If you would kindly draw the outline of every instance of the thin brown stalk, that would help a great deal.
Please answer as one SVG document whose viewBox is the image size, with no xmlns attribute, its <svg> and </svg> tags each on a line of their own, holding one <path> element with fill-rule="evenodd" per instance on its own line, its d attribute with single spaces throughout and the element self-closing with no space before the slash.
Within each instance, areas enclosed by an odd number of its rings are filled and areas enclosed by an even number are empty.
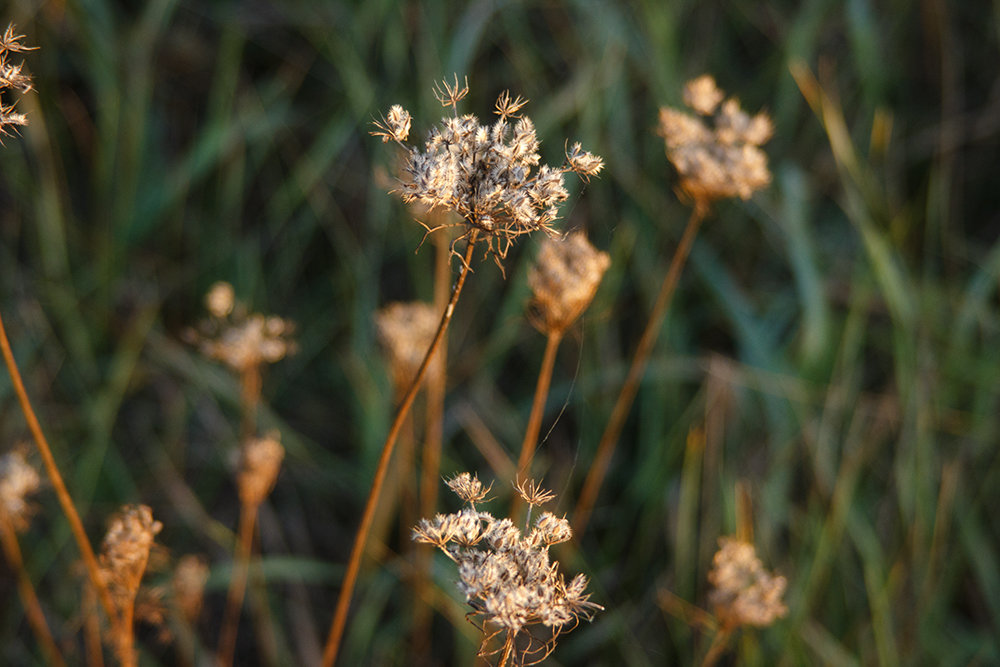
<svg viewBox="0 0 1000 667">
<path fill-rule="evenodd" d="M 364 549 L 389 464 L 396 439 L 434 355 L 444 336 L 469 271 L 479 230 L 474 230 L 470 236 L 460 272 L 434 338 L 415 377 L 400 406 L 387 435 L 376 469 L 375 475 L 354 542 L 323 655 L 323 667 L 331 667 L 336 659 L 345 627 L 350 603 L 359 570 Z"/>
<path fill-rule="evenodd" d="M 227 596 L 227 602 L 220 633 L 220 637 L 217 653 L 217 664 L 223 667 L 227 667 L 233 663 L 240 613 L 245 595 L 254 533 L 256 524 L 258 507 L 242 504 L 236 550 L 234 556 L 234 563 Z"/>
<path fill-rule="evenodd" d="M 726 650 L 728 644 L 732 634 L 732 629 L 728 627 L 722 627 L 715 636 L 706 655 L 701 664 L 701 667 L 713 667 Z"/>
<path fill-rule="evenodd" d="M 104 667 L 101 633 L 98 611 L 98 603 L 92 585 L 86 582 L 83 586 L 83 596 L 82 605 L 84 613 L 84 640 L 88 667 Z"/>
<path fill-rule="evenodd" d="M 45 468 L 81 553 L 88 575 L 101 603 L 113 626 L 118 621 L 114 604 L 99 571 L 97 560 L 78 513 L 58 468 L 51 450 L 31 405 L 12 351 L 3 323 L 0 315 L 0 348 L 21 408 L 40 454 Z"/>
<path fill-rule="evenodd" d="M 447 378 L 446 368 L 448 337 L 445 333 L 429 369 L 425 394 L 426 399 L 424 444 L 422 452 L 420 486 L 420 516 L 433 516 L 437 503 L 443 435 L 443 420 Z M 411 646 L 418 661 L 426 658 L 431 652 L 431 634 L 429 630 L 431 619 L 431 608 L 427 602 L 433 551 L 428 545 L 414 544 L 415 554 L 415 564 L 413 621 L 411 635 Z M 434 236 L 435 252 L 434 306 L 440 310 L 444 309 L 448 300 L 450 273 L 449 261 L 450 255 L 448 234 L 440 233 Z"/>
<path fill-rule="evenodd" d="M 14 528 L 4 515 L 0 515 L 0 538 L 6 558 L 12 570 L 16 571 L 18 590 L 27 618 L 49 664 L 63 666 L 65 662 L 55 642 L 30 579 L 24 565 L 22 555 Z"/>
<path fill-rule="evenodd" d="M 262 389 L 262 381 L 260 365 L 255 363 L 250 365 L 241 371 L 240 375 L 241 393 L 241 441 L 251 438 L 256 433 L 257 411 Z"/>
<path fill-rule="evenodd" d="M 563 331 L 552 331 L 548 333 L 547 342 L 537 382 L 531 411 L 522 445 L 517 467 L 517 477 L 530 476 L 530 466 L 536 447 L 545 405 L 547 400 L 557 351 L 563 336 Z"/>
<path fill-rule="evenodd" d="M 624 383 L 599 444 L 576 506 L 573 521 L 574 533 L 579 540 L 585 530 L 601 487 L 608 471 L 613 454 L 626 419 L 629 413 L 651 353 L 660 331 L 665 314 L 674 294 L 682 269 L 685 264 L 695 237 L 705 214 L 703 205 L 695 205 L 679 244 L 676 249 L 645 329 L 641 337 Z"/>
</svg>

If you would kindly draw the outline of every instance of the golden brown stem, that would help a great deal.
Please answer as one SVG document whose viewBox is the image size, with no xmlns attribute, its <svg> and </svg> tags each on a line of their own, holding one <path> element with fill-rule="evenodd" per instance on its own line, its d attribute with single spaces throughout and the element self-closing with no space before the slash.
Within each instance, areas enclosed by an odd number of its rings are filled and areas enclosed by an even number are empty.
<svg viewBox="0 0 1000 667">
<path fill-rule="evenodd" d="M 623 427 L 632 405 L 651 353 L 661 328 L 664 316 L 673 296 L 682 269 L 685 264 L 698 229 L 704 217 L 703 207 L 695 205 L 679 244 L 676 249 L 645 329 L 641 337 L 624 383 L 599 444 L 576 506 L 573 522 L 574 534 L 579 538 L 585 530 Z"/>
<path fill-rule="evenodd" d="M 83 587 L 83 595 L 82 606 L 84 613 L 84 640 L 88 667 L 104 667 L 101 632 L 97 599 L 92 585 L 85 583 Z"/>
<path fill-rule="evenodd" d="M 723 654 L 728 644 L 732 633 L 732 629 L 728 627 L 722 627 L 715 636 L 711 645 L 702 663 L 701 667 L 713 667 L 718 660 Z"/>
<path fill-rule="evenodd" d="M 245 595 L 247 581 L 258 507 L 243 504 L 241 510 L 236 550 L 234 556 L 234 563 L 227 596 L 227 602 L 220 633 L 220 637 L 217 653 L 217 664 L 221 667 L 227 667 L 233 664 L 240 613 Z"/>
<path fill-rule="evenodd" d="M 546 347 L 536 386 L 532 407 L 522 445 L 517 467 L 517 477 L 530 476 L 530 466 L 536 447 L 545 405 L 548 395 L 557 351 L 563 335 L 563 331 L 552 331 L 548 334 Z"/>
<path fill-rule="evenodd" d="M 434 338 L 411 386 L 405 395 L 387 435 L 376 469 L 375 475 L 351 552 L 328 637 L 324 650 L 322 666 L 331 667 L 336 659 L 346 624 L 349 605 L 360 567 L 361 559 L 398 433 L 418 391 L 432 359 L 449 324 L 469 271 L 478 232 L 476 229 L 470 237 L 460 272 Z"/>
<path fill-rule="evenodd" d="M 91 582 L 98 594 L 99 599 L 112 625 L 116 624 L 117 616 L 113 602 L 100 574 L 97 560 L 78 513 L 57 466 L 53 455 L 28 398 L 21 376 L 15 361 L 3 323 L 0 315 L 0 348 L 22 410 L 60 504 L 67 519 L 81 554 Z"/>
<path fill-rule="evenodd" d="M 54 640 L 31 581 L 25 568 L 17 537 L 14 528 L 0 509 L 0 538 L 6 558 L 12 569 L 16 572 L 18 581 L 18 591 L 25 609 L 26 616 L 49 663 L 53 665 L 64 666 L 65 662 Z"/>
<path fill-rule="evenodd" d="M 262 381 L 260 365 L 255 363 L 243 369 L 240 374 L 241 392 L 241 441 L 245 441 L 256 434 L 257 410 L 262 388 Z"/>
<path fill-rule="evenodd" d="M 425 392 L 426 399 L 424 444 L 422 452 L 420 486 L 420 516 L 433 516 L 436 508 L 443 438 L 443 419 L 447 380 L 446 368 L 448 338 L 445 334 L 431 362 Z M 428 545 L 414 544 L 415 574 L 413 582 L 414 602 L 411 637 L 411 646 L 417 661 L 426 660 L 431 650 L 431 607 L 428 603 L 433 551 Z M 449 298 L 450 264 L 449 236 L 440 232 L 435 237 L 435 267 L 434 304 L 436 309 L 444 309 Z"/>
</svg>

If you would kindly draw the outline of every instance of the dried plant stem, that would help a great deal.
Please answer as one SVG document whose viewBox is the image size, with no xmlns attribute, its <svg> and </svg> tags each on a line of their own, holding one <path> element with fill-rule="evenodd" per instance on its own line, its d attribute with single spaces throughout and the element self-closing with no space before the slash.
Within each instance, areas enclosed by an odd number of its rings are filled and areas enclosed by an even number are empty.
<svg viewBox="0 0 1000 667">
<path fill-rule="evenodd" d="M 517 477 L 530 476 L 530 466 L 536 447 L 545 405 L 547 400 L 557 351 L 563 336 L 563 331 L 552 331 L 548 334 L 546 347 L 536 386 L 532 407 L 522 445 L 517 467 Z"/>
<path fill-rule="evenodd" d="M 706 655 L 701 664 L 701 667 L 713 667 L 724 652 L 729 642 L 732 632 L 732 628 L 728 627 L 721 627 L 713 639 L 713 640 Z"/>
<path fill-rule="evenodd" d="M 659 334 L 665 314 L 674 294 L 682 269 L 685 264 L 695 237 L 705 214 L 703 205 L 695 205 L 681 239 L 676 249 L 645 329 L 642 334 L 625 381 L 598 446 L 594 459 L 587 476 L 574 512 L 573 527 L 578 539 L 585 530 L 626 419 L 629 413 L 654 345 Z"/>
<path fill-rule="evenodd" d="M 28 621 L 32 628 L 49 664 L 63 666 L 65 662 L 55 642 L 30 579 L 24 565 L 22 556 L 14 528 L 5 516 L 0 516 L 0 540 L 7 560 L 11 567 L 17 574 L 18 591 L 22 601 Z"/>
<path fill-rule="evenodd" d="M 251 364 L 240 372 L 241 398 L 241 442 L 256 435 L 257 411 L 262 389 L 262 378 L 259 364 Z"/>
<path fill-rule="evenodd" d="M 420 486 L 420 516 L 432 516 L 437 504 L 443 434 L 444 405 L 446 390 L 447 333 L 445 333 L 431 362 L 425 392 L 426 399 L 424 444 L 422 452 Z M 425 545 L 415 544 L 415 576 L 413 581 L 414 601 L 411 637 L 411 645 L 415 657 L 419 660 L 429 655 L 431 648 L 431 634 L 429 630 L 431 618 L 431 607 L 426 601 L 429 597 L 430 573 L 432 565 L 433 551 Z M 443 233 L 434 235 L 435 258 L 434 306 L 439 310 L 445 309 L 449 297 L 450 267 L 449 236 Z"/>
<path fill-rule="evenodd" d="M 258 506 L 242 504 L 236 548 L 234 556 L 234 564 L 227 595 L 227 603 L 220 632 L 220 637 L 217 653 L 217 664 L 223 667 L 227 667 L 233 663 L 240 613 L 245 595 L 258 510 Z"/>
<path fill-rule="evenodd" d="M 84 584 L 82 606 L 84 613 L 84 640 L 87 657 L 87 667 L 104 667 L 103 653 L 97 601 L 92 585 Z"/>
<path fill-rule="evenodd" d="M 452 290 L 451 297 L 443 313 L 438 329 L 413 382 L 405 395 L 387 435 L 376 469 L 375 475 L 351 552 L 328 637 L 324 650 L 322 666 L 331 667 L 336 659 L 345 627 L 351 598 L 360 567 L 361 559 L 397 437 L 434 355 L 444 336 L 468 274 L 479 230 L 474 230 L 470 236 L 458 278 Z"/>
<path fill-rule="evenodd" d="M 44 464 L 45 468 L 81 553 L 89 578 L 113 627 L 117 622 L 117 615 L 114 604 L 99 571 L 97 560 L 78 513 L 65 484 L 37 418 L 30 403 L 3 324 L 2 316 L 0 316 L 0 348 L 22 410 Z"/>
</svg>

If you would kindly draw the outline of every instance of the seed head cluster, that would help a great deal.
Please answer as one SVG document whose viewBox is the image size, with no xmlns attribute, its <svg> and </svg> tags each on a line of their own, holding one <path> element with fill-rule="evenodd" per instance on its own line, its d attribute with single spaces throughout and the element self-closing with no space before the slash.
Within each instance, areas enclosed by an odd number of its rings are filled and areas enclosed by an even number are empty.
<svg viewBox="0 0 1000 667">
<path fill-rule="evenodd" d="M 237 477 L 238 492 L 242 504 L 249 507 L 258 507 L 271 492 L 277 479 L 285 451 L 279 440 L 279 434 L 275 432 L 261 438 L 252 438 L 243 444 L 240 457 L 240 467 Z"/>
<path fill-rule="evenodd" d="M 11 54 L 32 50 L 33 47 L 24 46 L 22 42 L 25 36 L 16 34 L 12 25 L 8 25 L 0 40 L 0 138 L 11 133 L 11 128 L 27 125 L 27 119 L 25 115 L 14 111 L 15 103 L 6 104 L 4 100 L 5 93 L 11 89 L 16 90 L 23 94 L 31 90 L 32 84 L 30 76 L 23 72 L 23 62 L 13 63 L 10 59 Z"/>
<path fill-rule="evenodd" d="M 404 392 L 415 376 L 432 342 L 440 321 L 440 315 L 431 304 L 419 302 L 403 303 L 398 302 L 387 305 L 376 313 L 375 320 L 377 337 L 386 355 L 396 389 Z"/>
<path fill-rule="evenodd" d="M 564 238 L 555 237 L 544 239 L 536 262 L 529 274 L 529 284 L 534 294 L 533 305 L 538 317 L 537 327 L 545 333 L 560 333 L 570 326 L 590 304 L 605 273 L 610 264 L 609 256 L 593 247 L 582 232 L 575 232 Z"/>
<path fill-rule="evenodd" d="M 551 545 L 567 541 L 573 535 L 568 521 L 549 512 L 540 515 L 525 536 L 510 518 L 497 519 L 489 513 L 476 509 L 475 503 L 483 500 L 488 492 L 475 477 L 463 472 L 448 482 L 449 487 L 469 505 L 456 513 L 438 515 L 432 519 L 422 519 L 413 530 L 414 541 L 435 545 L 458 566 L 458 587 L 474 610 L 487 624 L 499 628 L 484 640 L 480 655 L 488 655 L 489 639 L 501 632 L 505 633 L 504 650 L 510 656 L 520 635 L 525 643 L 516 649 L 522 659 L 550 653 L 560 633 L 573 629 L 580 619 L 590 619 L 601 606 L 590 601 L 586 591 L 587 579 L 582 573 L 567 583 L 558 569 L 558 562 L 551 561 L 548 550 Z M 528 632 L 529 627 L 541 624 L 549 633 L 545 640 L 538 639 Z M 535 499 L 552 498 L 551 494 L 532 484 L 529 491 Z"/>
<path fill-rule="evenodd" d="M 200 351 L 207 357 L 221 361 L 235 370 L 240 372 L 280 360 L 297 349 L 291 338 L 296 326 L 291 321 L 275 316 L 267 316 L 256 313 L 249 313 L 245 305 L 235 300 L 233 289 L 229 283 L 220 282 L 211 287 L 205 299 L 205 304 L 211 315 L 210 319 L 201 323 L 198 330 L 190 329 L 185 332 L 185 340 L 198 345 Z"/>
<path fill-rule="evenodd" d="M 711 76 L 704 75 L 686 83 L 684 94 L 684 103 L 696 112 L 698 117 L 670 107 L 660 108 L 658 133 L 665 139 L 667 156 L 681 177 L 680 189 L 698 204 L 704 206 L 719 198 L 739 197 L 744 200 L 771 182 L 766 155 L 760 148 L 773 134 L 773 124 L 764 112 L 751 117 L 741 109 L 738 101 L 733 98 L 726 99 Z M 714 127 L 708 127 L 707 118 L 712 118 Z"/>
<path fill-rule="evenodd" d="M 784 577 L 774 575 L 766 571 L 756 554 L 753 545 L 733 538 L 724 537 L 719 540 L 720 549 L 713 558 L 713 568 L 707 576 L 713 588 L 708 598 L 723 625 L 731 627 L 742 625 L 765 627 L 787 614 L 787 608 L 781 600 L 788 581 Z"/>
<path fill-rule="evenodd" d="M 0 520 L 6 521 L 14 530 L 19 532 L 27 529 L 34 508 L 27 498 L 38 490 L 41 482 L 39 474 L 28 462 L 23 451 L 16 449 L 0 456 Z"/>
<path fill-rule="evenodd" d="M 430 207 L 451 210 L 461 216 L 469 234 L 476 230 L 485 236 L 489 249 L 502 259 L 516 237 L 539 230 L 548 231 L 558 217 L 560 204 L 569 197 L 564 185 L 564 174 L 572 170 L 585 180 L 599 173 L 603 167 L 602 158 L 585 151 L 578 142 L 567 149 L 563 165 L 555 168 L 540 164 L 539 141 L 531 119 L 519 113 L 528 101 L 503 92 L 495 104 L 496 121 L 491 125 L 482 124 L 474 114 L 458 115 L 457 105 L 468 93 L 468 84 L 460 86 L 456 77 L 453 85 L 445 81 L 435 93 L 444 107 L 452 107 L 454 116 L 443 118 L 440 125 L 430 131 L 422 149 L 405 145 L 412 119 L 408 111 L 396 104 L 383 119 L 375 122 L 374 135 L 396 142 L 408 150 L 404 168 L 406 176 L 397 191 L 405 203 L 420 202 Z"/>
<path fill-rule="evenodd" d="M 99 559 L 100 572 L 116 605 L 121 609 L 134 602 L 154 544 L 154 538 L 162 529 L 162 523 L 153 519 L 151 509 L 144 505 L 127 505 L 112 519 L 104 539 Z"/>
</svg>

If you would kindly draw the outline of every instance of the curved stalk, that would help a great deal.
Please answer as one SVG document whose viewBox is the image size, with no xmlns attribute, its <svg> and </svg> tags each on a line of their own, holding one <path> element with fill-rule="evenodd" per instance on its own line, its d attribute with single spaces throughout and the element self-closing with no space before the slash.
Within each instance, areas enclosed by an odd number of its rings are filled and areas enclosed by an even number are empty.
<svg viewBox="0 0 1000 667">
<path fill-rule="evenodd" d="M 56 463 L 54 457 L 29 400 L 4 327 L 2 316 L 0 316 L 0 349 L 23 413 L 59 502 L 67 519 L 82 556 L 89 578 L 110 621 L 112 626 L 117 625 L 118 619 L 114 604 L 100 574 L 96 557 L 77 511 Z"/>
<path fill-rule="evenodd" d="M 469 240 L 460 272 L 434 338 L 409 389 L 405 395 L 387 435 L 376 469 L 375 475 L 355 538 L 335 612 L 324 650 L 322 663 L 323 667 L 331 667 L 336 659 L 346 624 L 350 602 L 356 582 L 364 549 L 374 516 L 376 506 L 383 486 L 396 439 L 423 380 L 432 359 L 443 338 L 468 274 L 479 230 L 474 230 Z"/>
</svg>

